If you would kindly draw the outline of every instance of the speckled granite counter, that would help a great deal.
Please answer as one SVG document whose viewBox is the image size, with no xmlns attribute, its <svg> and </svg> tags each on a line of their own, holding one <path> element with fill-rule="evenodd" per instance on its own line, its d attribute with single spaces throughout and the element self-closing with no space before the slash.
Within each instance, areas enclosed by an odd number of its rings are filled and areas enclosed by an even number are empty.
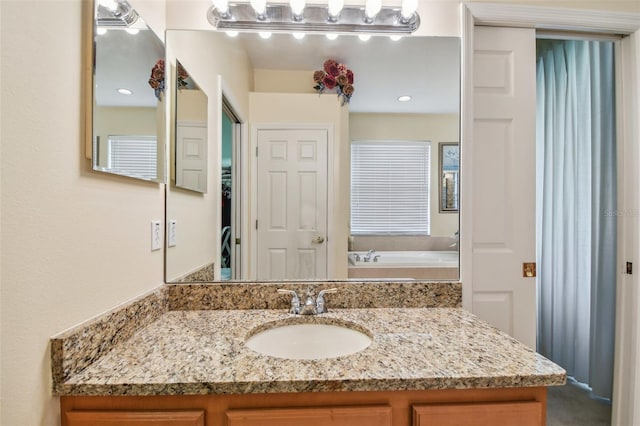
<svg viewBox="0 0 640 426">
<path fill-rule="evenodd" d="M 268 322 L 288 320 L 293 317 L 284 310 L 168 310 L 124 340 L 114 345 L 110 351 L 58 383 L 54 382 L 54 392 L 60 395 L 159 395 L 346 391 L 513 387 L 562 385 L 565 380 L 565 371 L 508 336 L 459 308 L 369 308 L 363 309 L 336 309 L 318 317 L 294 317 L 296 321 L 344 322 L 357 324 L 367 330 L 374 339 L 370 347 L 354 355 L 324 360 L 298 360 L 278 359 L 256 353 L 244 345 L 245 337 L 255 328 Z"/>
</svg>

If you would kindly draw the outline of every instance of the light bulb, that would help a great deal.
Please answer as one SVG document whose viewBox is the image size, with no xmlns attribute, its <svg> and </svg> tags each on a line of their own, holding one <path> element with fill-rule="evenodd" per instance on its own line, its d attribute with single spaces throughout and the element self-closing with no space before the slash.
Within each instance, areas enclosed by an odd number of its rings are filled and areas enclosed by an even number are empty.
<svg viewBox="0 0 640 426">
<path fill-rule="evenodd" d="M 402 18 L 406 20 L 410 19 L 414 14 L 416 11 L 418 7 L 418 0 L 403 0 L 402 4 L 401 13 Z"/>
<path fill-rule="evenodd" d="M 392 35 L 388 37 L 393 41 L 398 41 L 402 39 L 402 36 L 400 35 Z"/>
<path fill-rule="evenodd" d="M 128 28 L 127 27 L 126 32 L 132 35 L 135 35 L 139 33 L 139 29 L 135 28 Z"/>
<path fill-rule="evenodd" d="M 212 0 L 214 7 L 218 10 L 221 15 L 228 15 L 229 9 L 229 1 L 227 0 Z"/>
<path fill-rule="evenodd" d="M 340 13 L 344 5 L 344 0 L 328 0 L 328 12 L 331 17 L 337 17 Z"/>
<path fill-rule="evenodd" d="M 371 36 L 370 34 L 359 34 L 358 37 L 360 40 L 364 42 L 370 40 Z"/>
<path fill-rule="evenodd" d="M 117 89 L 117 92 L 124 95 L 131 95 L 134 93 L 130 90 L 125 88 L 121 88 Z"/>
<path fill-rule="evenodd" d="M 265 0 L 251 0 L 250 2 L 256 14 L 260 16 L 260 15 L 264 15 L 266 11 L 266 7 L 267 1 Z"/>
<path fill-rule="evenodd" d="M 306 0 L 290 0 L 290 4 L 291 10 L 294 16 L 299 16 L 303 15 L 304 9 L 306 4 Z"/>
<path fill-rule="evenodd" d="M 263 39 L 269 39 L 272 35 L 272 33 L 270 32 L 259 32 L 259 36 Z"/>
<path fill-rule="evenodd" d="M 305 33 L 301 32 L 293 32 L 292 34 L 294 38 L 300 40 L 304 38 L 305 37 Z"/>
<path fill-rule="evenodd" d="M 327 33 L 326 36 L 327 39 L 332 40 L 336 40 L 338 38 L 338 34 L 334 33 Z"/>
<path fill-rule="evenodd" d="M 96 34 L 99 35 L 103 35 L 107 33 L 107 28 L 103 27 L 98 27 L 96 30 Z"/>
<path fill-rule="evenodd" d="M 237 37 L 239 34 L 239 32 L 237 31 L 226 31 L 226 35 L 232 38 Z"/>
<path fill-rule="evenodd" d="M 112 11 L 116 11 L 118 8 L 118 2 L 115 0 L 99 0 L 99 3 L 103 6 L 107 8 Z"/>
<path fill-rule="evenodd" d="M 367 0 L 366 4 L 365 5 L 365 16 L 371 20 L 375 18 L 375 17 L 381 9 L 382 7 L 382 0 Z"/>
</svg>

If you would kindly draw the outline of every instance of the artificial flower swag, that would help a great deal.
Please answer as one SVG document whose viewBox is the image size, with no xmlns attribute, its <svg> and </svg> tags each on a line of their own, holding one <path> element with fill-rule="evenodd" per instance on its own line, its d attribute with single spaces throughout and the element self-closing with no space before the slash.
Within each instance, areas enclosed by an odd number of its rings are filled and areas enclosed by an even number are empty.
<svg viewBox="0 0 640 426">
<path fill-rule="evenodd" d="M 163 59 L 159 59 L 153 67 L 151 71 L 151 75 L 149 80 L 149 84 L 155 92 L 155 96 L 160 100 L 165 88 L 164 72 L 164 68 L 165 64 Z"/>
<path fill-rule="evenodd" d="M 354 74 L 345 64 L 339 63 L 332 59 L 324 61 L 323 70 L 315 71 L 313 76 L 315 84 L 314 89 L 319 93 L 323 93 L 327 90 L 331 90 L 335 89 L 338 96 L 341 100 L 341 105 L 349 103 L 355 89 L 353 85 L 354 79 Z"/>
<path fill-rule="evenodd" d="M 159 59 L 151 70 L 151 75 L 149 81 L 149 85 L 155 92 L 155 96 L 160 100 L 165 89 L 165 69 L 165 63 L 163 59 Z M 177 86 L 179 90 L 186 88 L 188 84 L 186 80 L 190 77 L 182 65 L 178 61 L 177 66 Z"/>
</svg>

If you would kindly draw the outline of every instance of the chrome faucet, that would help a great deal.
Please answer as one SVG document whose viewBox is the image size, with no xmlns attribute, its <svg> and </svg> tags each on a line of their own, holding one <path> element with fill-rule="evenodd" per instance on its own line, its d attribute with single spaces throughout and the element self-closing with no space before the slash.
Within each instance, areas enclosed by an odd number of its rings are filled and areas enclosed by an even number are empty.
<svg viewBox="0 0 640 426">
<path fill-rule="evenodd" d="M 363 260 L 366 262 L 369 262 L 374 254 L 375 253 L 375 249 L 370 249 L 366 255 L 365 255 Z"/>
<path fill-rule="evenodd" d="M 283 294 L 290 294 L 292 295 L 291 306 L 289 312 L 292 314 L 299 314 L 300 312 L 300 301 L 298 296 L 296 292 L 292 290 L 282 289 L 277 289 L 277 292 Z"/>
<path fill-rule="evenodd" d="M 320 291 L 316 299 L 313 298 L 313 293 L 310 288 L 307 290 L 306 299 L 304 304 L 301 308 L 300 299 L 294 290 L 278 289 L 277 292 L 283 294 L 292 294 L 291 307 L 289 311 L 291 314 L 302 315 L 315 315 L 325 313 L 327 312 L 326 304 L 323 296 L 328 293 L 333 293 L 337 292 L 337 288 L 331 288 Z"/>
</svg>

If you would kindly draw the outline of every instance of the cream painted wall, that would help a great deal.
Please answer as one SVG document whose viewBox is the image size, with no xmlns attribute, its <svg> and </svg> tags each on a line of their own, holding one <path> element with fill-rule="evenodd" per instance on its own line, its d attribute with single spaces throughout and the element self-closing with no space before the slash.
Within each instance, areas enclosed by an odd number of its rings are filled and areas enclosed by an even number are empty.
<svg viewBox="0 0 640 426">
<path fill-rule="evenodd" d="M 329 155 L 328 196 L 329 200 L 328 221 L 329 225 L 328 234 L 328 272 L 330 278 L 347 278 L 348 268 L 347 261 L 349 202 L 349 170 L 348 107 L 340 107 L 340 103 L 335 94 L 328 94 L 324 95 L 297 93 L 254 93 L 250 93 L 250 119 L 252 126 L 269 125 L 285 125 L 290 124 L 297 125 L 328 124 L 333 125 L 334 130 L 333 139 L 333 147 L 329 147 Z"/>
<path fill-rule="evenodd" d="M 8 426 L 59 425 L 58 400 L 50 395 L 51 382 L 48 339 L 55 334 L 163 283 L 163 251 L 150 251 L 150 221 L 164 219 L 164 186 L 90 171 L 89 161 L 84 158 L 84 141 L 81 137 L 82 120 L 81 1 L 4 1 L 0 2 L 0 36 L 1 66 L 0 97 L 2 105 L 0 139 L 2 151 L 1 238 L 0 306 L 1 314 L 0 424 Z"/>
<path fill-rule="evenodd" d="M 254 86 L 256 92 L 270 92 L 293 93 L 317 93 L 313 88 L 314 84 L 313 79 L 313 70 L 276 70 L 254 69 Z"/>
<path fill-rule="evenodd" d="M 28 0 L 1 0 L 0 5 L 0 140 L 1 184 L 0 213 L 0 424 L 4 426 L 59 425 L 57 398 L 51 397 L 48 340 L 50 336 L 162 283 L 162 252 L 149 252 L 149 220 L 163 218 L 163 186 L 91 172 L 84 154 L 84 142 L 81 138 L 81 24 L 79 0 L 42 1 Z M 210 28 L 204 15 L 211 1 L 170 0 L 167 11 L 167 28 Z M 531 0 L 525 3 L 599 10 L 640 12 L 638 0 L 619 1 L 562 1 L 538 2 Z M 429 19 L 448 31 L 459 35 L 459 0 L 427 2 L 431 7 L 443 9 L 446 19 L 432 13 Z M 152 0 L 154 12 L 163 15 L 162 1 Z M 640 388 L 640 375 L 636 369 L 636 389 Z M 191 3 L 198 5 L 193 14 L 188 8 Z M 635 315 L 636 326 L 640 323 L 640 316 Z M 206 49 L 196 52 L 206 56 Z M 637 72 L 636 84 L 640 83 L 640 76 Z"/>
<path fill-rule="evenodd" d="M 432 188 L 430 200 L 431 235 L 452 237 L 458 229 L 458 214 L 440 214 L 438 207 L 438 146 L 439 142 L 459 142 L 459 116 L 455 114 L 425 115 L 417 114 L 373 114 L 351 113 L 349 118 L 350 140 L 375 139 L 386 139 L 427 140 L 431 141 L 431 178 Z"/>
<path fill-rule="evenodd" d="M 252 69 L 244 50 L 237 48 L 236 41 L 222 34 L 209 31 L 167 31 L 167 58 L 175 66 L 176 57 L 208 96 L 208 136 L 209 142 L 207 188 L 206 194 L 175 188 L 172 179 L 167 197 L 167 219 L 175 219 L 177 223 L 177 245 L 167 249 L 167 280 L 172 281 L 209 263 L 216 262 L 216 279 L 219 279 L 220 224 L 221 222 L 219 202 L 221 198 L 220 181 L 221 159 L 221 98 L 223 93 L 231 101 L 234 108 L 241 117 L 248 117 L 249 105 L 249 93 L 253 85 Z"/>
</svg>

